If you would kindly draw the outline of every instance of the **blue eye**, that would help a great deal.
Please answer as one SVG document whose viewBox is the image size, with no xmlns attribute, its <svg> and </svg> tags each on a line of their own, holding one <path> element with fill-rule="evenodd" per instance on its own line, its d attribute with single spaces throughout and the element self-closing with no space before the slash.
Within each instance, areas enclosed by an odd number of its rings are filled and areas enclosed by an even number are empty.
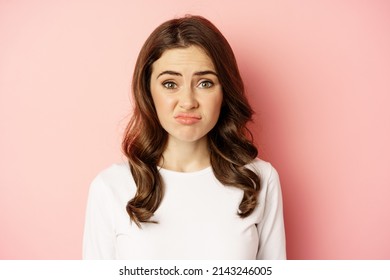
<svg viewBox="0 0 390 280">
<path fill-rule="evenodd" d="M 214 85 L 213 82 L 209 81 L 203 81 L 199 83 L 199 87 L 202 88 L 210 88 Z"/>
<path fill-rule="evenodd" d="M 177 86 L 174 82 L 168 81 L 166 83 L 165 81 L 162 85 L 166 88 L 169 89 L 173 89 L 177 88 Z"/>
</svg>

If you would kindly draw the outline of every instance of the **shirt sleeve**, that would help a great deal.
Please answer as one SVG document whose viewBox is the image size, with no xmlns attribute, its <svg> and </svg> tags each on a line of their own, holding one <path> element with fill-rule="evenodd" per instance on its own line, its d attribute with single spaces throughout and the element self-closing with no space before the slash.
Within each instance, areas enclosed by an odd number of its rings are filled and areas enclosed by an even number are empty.
<svg viewBox="0 0 390 280">
<path fill-rule="evenodd" d="M 286 247 L 282 200 L 282 195 L 279 177 L 277 171 L 271 166 L 270 173 L 266 187 L 266 193 L 263 218 L 258 225 L 259 243 L 259 247 L 257 255 L 257 259 L 262 259 L 269 260 L 278 259 L 282 260 L 286 259 Z"/>
<path fill-rule="evenodd" d="M 88 197 L 86 211 L 83 241 L 83 259 L 115 259 L 115 238 L 114 225 L 112 217 L 112 194 L 101 178 L 98 175 L 91 184 Z"/>
</svg>

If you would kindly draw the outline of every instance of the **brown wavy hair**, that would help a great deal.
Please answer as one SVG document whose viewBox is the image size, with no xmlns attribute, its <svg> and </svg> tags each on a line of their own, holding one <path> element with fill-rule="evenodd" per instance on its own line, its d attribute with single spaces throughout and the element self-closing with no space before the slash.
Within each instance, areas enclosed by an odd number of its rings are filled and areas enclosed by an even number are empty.
<svg viewBox="0 0 390 280">
<path fill-rule="evenodd" d="M 122 146 L 123 152 L 127 156 L 131 172 L 137 187 L 136 195 L 128 202 L 126 209 L 131 220 L 141 227 L 141 223 L 152 222 L 151 218 L 161 203 L 164 192 L 164 183 L 159 173 L 157 164 L 161 158 L 166 146 L 168 135 L 160 124 L 151 95 L 150 84 L 153 63 L 168 49 L 185 48 L 194 45 L 202 48 L 208 55 L 213 62 L 223 91 L 223 101 L 219 118 L 216 125 L 208 134 L 208 140 L 211 166 L 216 177 L 222 184 L 239 188 L 243 191 L 243 197 L 238 209 L 238 215 L 243 218 L 251 214 L 257 204 L 257 195 L 260 189 L 260 180 L 258 174 L 245 166 L 256 158 L 258 152 L 253 143 L 253 138 L 246 125 L 252 118 L 253 111 L 250 106 L 245 95 L 244 85 L 240 75 L 234 54 L 228 42 L 218 29 L 208 20 L 200 16 L 187 15 L 181 18 L 169 20 L 159 26 L 153 31 L 144 44 L 137 59 L 133 76 L 132 89 L 134 104 L 134 111 L 125 131 Z"/>
</svg>

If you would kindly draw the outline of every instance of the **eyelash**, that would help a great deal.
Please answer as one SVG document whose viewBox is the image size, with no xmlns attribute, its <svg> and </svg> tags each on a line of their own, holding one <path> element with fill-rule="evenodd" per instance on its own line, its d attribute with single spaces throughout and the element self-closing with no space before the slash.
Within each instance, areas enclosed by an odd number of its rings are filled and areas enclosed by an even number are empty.
<svg viewBox="0 0 390 280">
<path fill-rule="evenodd" d="M 205 81 L 201 81 L 198 85 L 198 87 L 203 88 L 211 88 L 214 84 L 213 82 L 208 80 L 203 80 Z M 174 82 L 170 81 L 167 81 L 162 83 L 162 85 L 167 89 L 173 89 L 177 88 L 177 84 Z M 207 84 L 207 86 L 204 86 L 205 85 L 203 84 Z M 204 85 L 202 86 L 200 85 Z"/>
<path fill-rule="evenodd" d="M 211 81 L 207 80 L 203 81 L 202 80 L 199 84 L 199 86 L 203 84 L 208 84 L 208 86 L 203 86 L 200 88 L 210 88 L 215 84 Z"/>
<path fill-rule="evenodd" d="M 163 82 L 162 85 L 167 89 L 173 89 L 177 88 L 177 87 L 176 83 L 175 83 L 171 81 L 165 81 L 167 82 Z"/>
</svg>

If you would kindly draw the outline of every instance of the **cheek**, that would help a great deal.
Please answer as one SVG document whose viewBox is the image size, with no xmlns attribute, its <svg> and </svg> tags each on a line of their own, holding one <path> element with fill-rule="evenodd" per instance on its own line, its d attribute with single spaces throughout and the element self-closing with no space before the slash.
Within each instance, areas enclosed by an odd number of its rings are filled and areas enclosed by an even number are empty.
<svg viewBox="0 0 390 280">
<path fill-rule="evenodd" d="M 151 88 L 151 92 L 152 100 L 156 109 L 157 112 L 161 111 L 165 106 L 165 101 L 161 94 L 160 95 L 157 89 L 156 91 L 156 88 L 152 86 Z"/>
<path fill-rule="evenodd" d="M 174 104 L 173 100 L 172 100 L 166 96 L 165 96 L 157 94 L 156 95 L 152 95 L 154 104 L 157 114 L 157 116 L 161 123 L 165 122 L 163 121 L 169 119 L 172 114 L 173 110 Z"/>
<path fill-rule="evenodd" d="M 218 95 L 220 96 L 217 96 L 213 102 L 210 102 L 211 105 L 212 103 L 212 107 L 213 115 L 217 117 L 218 118 L 220 113 L 223 101 L 222 94 Z"/>
<path fill-rule="evenodd" d="M 220 114 L 221 110 L 222 100 L 221 98 L 215 98 L 212 100 L 207 100 L 209 101 L 203 104 L 207 104 L 207 108 L 205 108 L 205 113 L 206 111 L 208 115 L 209 125 L 210 125 L 214 126 L 218 121 Z"/>
<path fill-rule="evenodd" d="M 154 104 L 157 111 L 158 112 L 166 112 L 171 110 L 172 106 L 172 101 L 167 98 L 159 97 L 154 99 Z"/>
</svg>

